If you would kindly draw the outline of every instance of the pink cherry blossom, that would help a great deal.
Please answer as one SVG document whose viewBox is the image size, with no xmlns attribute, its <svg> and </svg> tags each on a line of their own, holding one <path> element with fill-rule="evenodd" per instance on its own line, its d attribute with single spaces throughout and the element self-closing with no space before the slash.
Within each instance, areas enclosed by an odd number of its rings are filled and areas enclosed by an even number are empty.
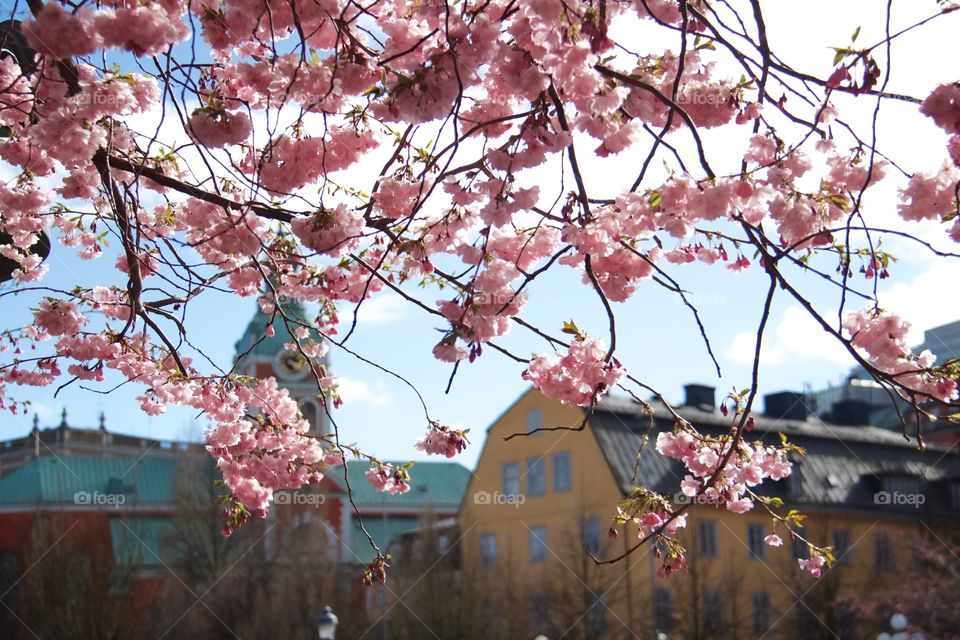
<svg viewBox="0 0 960 640">
<path fill-rule="evenodd" d="M 921 104 L 920 111 L 934 120 L 936 124 L 951 134 L 960 134 L 960 85 L 955 84 L 940 84 Z"/>
<path fill-rule="evenodd" d="M 801 569 L 808 572 L 815 578 L 821 578 L 822 569 L 826 563 L 825 557 L 819 554 L 814 554 L 808 559 L 798 559 L 798 564 Z"/>
<path fill-rule="evenodd" d="M 452 458 L 463 451 L 467 445 L 467 441 L 465 437 L 465 431 L 461 430 L 454 430 L 445 426 L 440 426 L 431 428 L 423 439 L 416 443 L 416 448 L 428 454 L 434 454 L 443 455 L 448 458 Z"/>
<path fill-rule="evenodd" d="M 86 319 L 79 311 L 75 303 L 68 301 L 47 298 L 40 302 L 38 310 L 34 312 L 35 322 L 48 333 L 55 336 L 68 335 L 76 335 L 84 325 Z"/>
<path fill-rule="evenodd" d="M 604 346 L 597 339 L 574 340 L 565 356 L 549 355 L 534 356 L 523 375 L 524 379 L 528 380 L 545 395 L 555 398 L 566 404 L 585 406 L 590 405 L 619 381 L 626 372 L 616 359 L 607 360 Z"/>
<path fill-rule="evenodd" d="M 197 142 L 208 147 L 222 147 L 242 142 L 248 138 L 252 130 L 251 120 L 247 114 L 242 112 L 213 111 L 200 109 L 193 113 L 188 120 L 189 131 Z"/>
</svg>

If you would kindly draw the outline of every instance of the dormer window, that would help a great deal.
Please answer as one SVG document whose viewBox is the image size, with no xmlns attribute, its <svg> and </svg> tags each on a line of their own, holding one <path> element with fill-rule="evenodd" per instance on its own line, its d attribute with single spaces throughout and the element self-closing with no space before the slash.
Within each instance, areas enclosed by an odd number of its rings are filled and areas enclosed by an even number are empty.
<svg viewBox="0 0 960 640">
<path fill-rule="evenodd" d="M 802 473 L 802 469 L 799 463 L 795 462 L 794 461 L 791 474 L 785 478 L 785 488 L 787 497 L 791 499 L 796 499 L 802 497 L 803 493 Z"/>
<path fill-rule="evenodd" d="M 882 490 L 890 494 L 907 495 L 914 496 L 920 493 L 921 489 L 921 480 L 919 477 L 905 474 L 898 474 L 894 475 L 886 475 L 882 477 Z"/>
</svg>

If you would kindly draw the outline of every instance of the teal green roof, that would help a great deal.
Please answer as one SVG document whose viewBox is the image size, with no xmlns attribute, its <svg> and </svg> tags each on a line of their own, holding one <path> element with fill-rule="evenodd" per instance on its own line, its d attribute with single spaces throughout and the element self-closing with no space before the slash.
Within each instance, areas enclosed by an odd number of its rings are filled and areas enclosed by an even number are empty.
<svg viewBox="0 0 960 640">
<path fill-rule="evenodd" d="M 282 319 L 278 318 L 273 323 L 275 334 L 270 337 L 265 337 L 265 329 L 271 318 L 271 314 L 263 312 L 258 303 L 254 316 L 249 323 L 242 336 L 235 344 L 235 352 L 238 357 L 245 354 L 250 355 L 263 355 L 270 356 L 282 352 L 286 343 L 294 340 Z M 307 314 L 303 304 L 296 300 L 283 303 L 284 312 L 288 317 L 307 323 Z M 320 340 L 319 335 L 315 334 L 310 336 L 315 340 Z"/>
<path fill-rule="evenodd" d="M 0 481 L 0 505 L 9 504 L 57 503 L 90 504 L 97 506 L 110 506 L 122 495 L 124 504 L 167 503 L 173 502 L 174 480 L 178 459 L 171 457 L 144 457 L 140 459 L 119 457 L 45 456 L 26 462 Z M 94 494 L 103 494 L 98 499 Z"/>
<path fill-rule="evenodd" d="M 366 479 L 365 474 L 370 467 L 362 461 L 356 460 L 349 463 L 348 477 L 355 504 L 359 507 L 374 507 L 379 509 L 385 504 L 388 510 L 392 507 L 414 507 L 423 508 L 431 506 L 444 509 L 458 509 L 471 474 L 469 470 L 461 464 L 453 462 L 416 462 L 410 470 L 411 488 L 409 492 L 395 495 L 385 494 L 374 489 Z M 331 469 L 328 476 L 342 486 L 344 485 L 342 468 Z M 397 461 L 390 464 L 402 464 Z"/>
<path fill-rule="evenodd" d="M 137 517 L 112 517 L 109 523 L 114 557 L 118 565 L 131 566 L 160 567 L 174 560 L 169 556 L 171 547 L 170 538 L 174 530 L 172 519 L 163 517 Z"/>
<path fill-rule="evenodd" d="M 396 535 L 417 528 L 420 523 L 417 516 L 388 517 L 385 522 L 381 516 L 374 515 L 363 518 L 363 526 L 373 539 L 382 553 L 386 554 L 388 542 Z M 351 561 L 363 564 L 370 564 L 375 557 L 375 553 L 366 536 L 361 529 L 360 523 L 354 516 L 351 526 Z"/>
</svg>

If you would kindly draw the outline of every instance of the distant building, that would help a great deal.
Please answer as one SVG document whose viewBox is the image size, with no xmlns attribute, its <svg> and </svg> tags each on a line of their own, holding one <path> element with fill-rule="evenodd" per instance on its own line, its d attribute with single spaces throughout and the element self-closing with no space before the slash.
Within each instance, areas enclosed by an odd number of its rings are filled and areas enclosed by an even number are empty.
<svg viewBox="0 0 960 640">
<path fill-rule="evenodd" d="M 960 358 L 960 320 L 924 331 L 924 341 L 918 346 L 913 349 L 918 353 L 928 349 L 937 356 L 937 362 L 942 363 L 948 360 Z"/>
<path fill-rule="evenodd" d="M 72 427 L 67 424 L 67 410 L 63 409 L 60 422 L 57 426 L 40 429 L 38 417 L 34 417 L 33 429 L 25 436 L 0 442 L 0 478 L 4 477 L 26 462 L 45 456 L 71 456 L 126 457 L 138 458 L 145 455 L 153 457 L 173 457 L 187 453 L 206 453 L 202 444 L 177 441 L 161 440 L 110 432 L 106 429 L 106 418 L 101 412 L 98 429 Z"/>
<path fill-rule="evenodd" d="M 635 528 L 621 529 L 616 540 L 607 536 L 617 504 L 638 484 L 665 495 L 679 506 L 686 498 L 677 493 L 685 472 L 681 464 L 654 451 L 658 432 L 674 429 L 674 415 L 657 402 L 651 402 L 652 414 L 630 399 L 606 396 L 584 423 L 583 409 L 569 407 L 531 390 L 519 398 L 491 427 L 459 514 L 461 568 L 465 584 L 479 581 L 489 610 L 513 606 L 500 632 L 514 637 L 555 636 L 619 638 L 655 637 L 657 630 L 673 638 L 813 638 L 827 633 L 810 613 L 820 606 L 830 612 L 824 623 L 831 638 L 867 638 L 869 620 L 857 620 L 854 610 L 840 612 L 835 603 L 846 593 L 861 595 L 897 580 L 897 568 L 910 562 L 910 552 L 900 537 L 944 526 L 955 532 L 960 521 L 960 454 L 933 446 L 922 452 L 898 434 L 877 427 L 832 425 L 809 414 L 803 394 L 771 393 L 750 437 L 777 442 L 779 432 L 807 451 L 786 481 L 764 483 L 758 490 L 809 516 L 803 532 L 818 544 L 835 547 L 839 562 L 826 579 L 816 583 L 796 567 L 808 549 L 791 543 L 783 528 L 784 548 L 769 548 L 762 540 L 775 529 L 761 505 L 741 516 L 702 503 L 690 506 L 686 528 L 681 533 L 689 552 L 689 571 L 666 579 L 656 577 L 656 550 L 648 544 L 619 562 L 596 566 L 586 554 L 608 559 L 627 552 L 638 541 Z M 732 420 L 716 410 L 713 388 L 689 384 L 681 415 L 707 436 L 728 433 Z M 504 441 L 505 436 L 545 427 L 582 425 L 582 431 L 550 431 Z M 815 605 L 815 593 L 829 598 Z"/>
<path fill-rule="evenodd" d="M 181 561 L 172 534 L 186 504 L 200 512 L 213 514 L 212 526 L 219 527 L 213 482 L 220 476 L 203 444 L 160 440 L 111 432 L 102 414 L 98 429 L 70 427 L 65 409 L 58 425 L 42 429 L 37 419 L 28 435 L 0 442 L 0 591 L 16 588 L 16 578 L 24 570 L 38 524 L 71 531 L 69 539 L 87 549 L 107 548 L 115 567 L 135 577 L 137 588 L 153 594 L 175 574 L 169 569 Z M 278 549 L 309 544 L 309 562 L 346 571 L 351 577 L 349 587 L 354 590 L 364 567 L 376 557 L 367 535 L 384 554 L 392 536 L 438 518 L 455 518 L 471 472 L 453 462 L 419 462 L 411 470 L 411 491 L 398 496 L 375 492 L 364 475 L 369 467 L 364 461 L 349 459 L 346 474 L 343 467 L 330 468 L 319 486 L 305 487 L 295 492 L 277 492 L 267 518 L 246 524 L 263 532 L 255 537 L 265 559 L 275 557 Z M 323 436 L 330 430 L 314 382 L 303 358 L 283 347 L 293 339 L 281 320 L 274 320 L 275 336 L 264 335 L 269 316 L 258 309 L 237 344 L 236 373 L 258 377 L 275 376 L 297 401 L 315 436 Z M 283 310 L 290 317 L 305 320 L 304 308 L 295 302 Z M 190 499 L 181 493 L 185 481 L 202 495 Z M 5 614 L 0 610 L 0 638 L 6 625 Z M 220 541 L 217 528 L 212 535 Z M 353 500 L 348 499 L 348 482 Z"/>
<path fill-rule="evenodd" d="M 819 417 L 836 424 L 847 425 L 871 425 L 902 432 L 906 421 L 908 432 L 913 432 L 918 424 L 917 416 L 911 406 L 873 379 L 863 368 L 858 366 L 853 369 L 843 383 L 809 393 L 807 403 L 813 413 Z M 936 363 L 941 364 L 960 357 L 960 320 L 924 331 L 924 341 L 911 349 L 917 354 L 928 350 L 936 356 Z M 929 421 L 926 416 L 920 416 L 919 422 L 926 442 L 947 446 L 960 446 L 960 437 L 955 426 L 944 421 Z M 935 415 L 946 409 L 942 407 L 929 406 L 929 411 Z"/>
</svg>

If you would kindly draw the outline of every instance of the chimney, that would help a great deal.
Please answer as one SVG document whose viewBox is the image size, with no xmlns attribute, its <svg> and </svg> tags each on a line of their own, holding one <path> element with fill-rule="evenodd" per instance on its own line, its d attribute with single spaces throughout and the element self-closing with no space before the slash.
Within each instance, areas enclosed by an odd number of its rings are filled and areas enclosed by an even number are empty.
<svg viewBox="0 0 960 640">
<path fill-rule="evenodd" d="M 697 384 L 688 384 L 684 386 L 685 398 L 684 405 L 711 411 L 715 410 L 715 387 Z"/>
<path fill-rule="evenodd" d="M 868 425 L 871 411 L 873 407 L 868 403 L 860 400 L 852 399 L 845 399 L 834 403 L 829 414 L 829 420 L 835 424 L 843 426 L 855 426 Z"/>
<path fill-rule="evenodd" d="M 785 419 L 802 421 L 806 420 L 808 415 L 807 398 L 803 393 L 788 391 L 784 391 L 776 393 L 770 394 L 764 396 L 765 409 L 764 413 L 766 417 L 773 419 Z"/>
</svg>

